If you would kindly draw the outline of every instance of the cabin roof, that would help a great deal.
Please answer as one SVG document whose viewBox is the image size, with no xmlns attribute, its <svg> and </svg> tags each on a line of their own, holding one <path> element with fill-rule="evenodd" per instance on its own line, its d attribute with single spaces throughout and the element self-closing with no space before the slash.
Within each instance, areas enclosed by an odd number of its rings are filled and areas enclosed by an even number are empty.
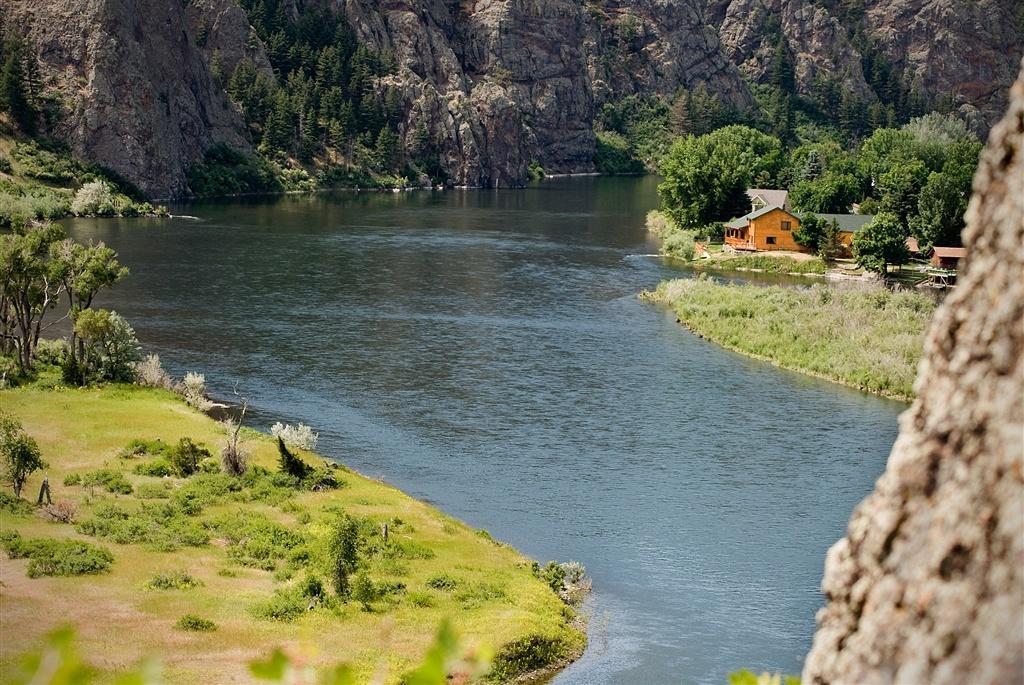
<svg viewBox="0 0 1024 685">
<path fill-rule="evenodd" d="M 835 221 L 840 231 L 854 233 L 858 232 L 873 220 L 874 215 L 854 214 L 817 214 L 815 215 L 829 222 Z"/>
<path fill-rule="evenodd" d="M 742 216 L 731 220 L 724 225 L 729 228 L 743 228 L 747 226 L 750 221 L 764 215 L 777 210 L 795 218 L 800 219 L 780 206 L 776 205 L 770 205 Z"/>
<path fill-rule="evenodd" d="M 919 242 L 914 236 L 910 236 L 905 239 L 905 244 L 908 249 L 909 250 L 914 253 L 918 253 L 921 252 Z"/>
<path fill-rule="evenodd" d="M 941 258 L 963 258 L 966 254 L 966 249 L 961 247 L 945 247 L 935 246 L 933 249 L 933 256 Z"/>
<path fill-rule="evenodd" d="M 753 188 L 745 191 L 749 199 L 753 202 L 756 198 L 760 198 L 767 206 L 776 206 L 784 208 L 788 208 L 788 190 L 780 189 L 767 189 Z"/>
</svg>

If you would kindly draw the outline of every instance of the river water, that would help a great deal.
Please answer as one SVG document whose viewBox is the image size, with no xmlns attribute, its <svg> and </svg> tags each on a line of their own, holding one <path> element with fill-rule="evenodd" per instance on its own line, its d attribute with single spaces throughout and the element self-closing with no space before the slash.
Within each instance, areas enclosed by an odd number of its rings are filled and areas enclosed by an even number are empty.
<svg viewBox="0 0 1024 685">
<path fill-rule="evenodd" d="M 798 672 L 812 636 L 825 551 L 842 533 L 850 512 L 881 473 L 904 406 L 738 356 L 685 332 L 665 310 L 639 302 L 636 293 L 682 271 L 657 258 L 643 228 L 644 214 L 657 203 L 654 179 L 555 179 L 525 190 L 337 194 L 193 204 L 174 209 L 194 217 L 165 220 L 74 220 L 68 228 L 79 239 L 101 239 L 117 249 L 133 274 L 100 303 L 126 314 L 142 340 L 174 373 L 199 370 L 222 396 L 237 386 L 255 406 L 254 423 L 265 431 L 274 420 L 309 423 L 320 431 L 320 450 L 371 476 L 379 476 L 541 559 L 580 560 L 593 578 L 589 647 L 584 657 L 557 677 L 556 683 L 724 683 L 727 673 L 742 667 Z"/>
</svg>

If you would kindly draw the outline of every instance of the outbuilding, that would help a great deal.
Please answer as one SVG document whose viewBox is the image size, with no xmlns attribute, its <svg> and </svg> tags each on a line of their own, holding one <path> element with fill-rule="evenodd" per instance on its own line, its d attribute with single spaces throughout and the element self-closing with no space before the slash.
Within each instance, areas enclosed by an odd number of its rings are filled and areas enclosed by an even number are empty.
<svg viewBox="0 0 1024 685">
<path fill-rule="evenodd" d="M 965 248 L 959 247 L 945 247 L 935 246 L 932 251 L 931 260 L 931 265 L 936 268 L 952 270 L 956 270 L 960 261 L 966 254 Z"/>
</svg>

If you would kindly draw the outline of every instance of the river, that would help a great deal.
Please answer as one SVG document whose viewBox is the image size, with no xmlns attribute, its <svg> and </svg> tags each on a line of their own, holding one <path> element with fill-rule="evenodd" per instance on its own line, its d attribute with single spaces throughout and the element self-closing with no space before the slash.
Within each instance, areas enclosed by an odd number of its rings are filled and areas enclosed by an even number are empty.
<svg viewBox="0 0 1024 685">
<path fill-rule="evenodd" d="M 69 221 L 76 238 L 102 240 L 115 248 L 133 274 L 100 302 L 125 314 L 148 349 L 159 353 L 171 372 L 201 371 L 222 397 L 236 387 L 252 401 L 254 424 L 265 431 L 274 420 L 311 423 L 320 433 L 320 450 L 369 475 L 381 477 L 536 557 L 584 562 L 593 580 L 589 647 L 583 658 L 555 678 L 558 684 L 643 683 L 724 683 L 727 673 L 742 667 L 798 673 L 812 637 L 825 551 L 842 533 L 851 510 L 882 472 L 904 405 L 789 372 L 728 352 L 685 331 L 667 311 L 637 301 L 638 292 L 682 271 L 657 257 L 644 229 L 644 216 L 657 202 L 654 178 L 552 179 L 526 190 L 324 194 L 197 203 L 172 209 L 195 218 Z"/>
</svg>

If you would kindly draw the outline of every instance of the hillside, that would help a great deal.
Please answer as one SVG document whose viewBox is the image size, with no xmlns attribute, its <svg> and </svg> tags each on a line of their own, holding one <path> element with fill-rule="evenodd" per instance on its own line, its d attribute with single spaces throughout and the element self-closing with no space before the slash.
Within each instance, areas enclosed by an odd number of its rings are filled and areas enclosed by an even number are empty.
<svg viewBox="0 0 1024 685">
<path fill-rule="evenodd" d="M 92 663 L 106 678 L 148 656 L 161 661 L 167 683 L 237 682 L 246 680 L 247 664 L 282 645 L 316 665 L 352 664 L 361 683 L 380 672 L 391 683 L 421 659 L 446 616 L 467 648 L 491 647 L 500 681 L 520 672 L 573 658 L 583 649 L 584 635 L 574 627 L 575 615 L 531 569 L 531 562 L 514 550 L 387 485 L 342 468 L 332 470 L 341 487 L 319 491 L 290 488 L 277 474 L 277 447 L 267 436 L 247 435 L 255 466 L 265 466 L 236 481 L 210 468 L 185 478 L 155 475 L 167 466 L 165 457 L 125 448 L 133 439 L 175 445 L 184 436 L 213 451 L 225 440 L 221 426 L 168 392 L 129 386 L 81 389 L 20 389 L 0 391 L 0 403 L 39 442 L 55 500 L 74 510 L 74 524 L 43 520 L 26 504 L 15 506 L 5 488 L 0 521 L 8 551 L 13 530 L 27 540 L 42 538 L 81 540 L 113 553 L 109 571 L 83 576 L 30 577 L 31 560 L 0 557 L 0 632 L 0 681 L 12 679 L 22 652 L 36 648 L 47 632 L 68 622 L 77 626 L 82 654 L 103 658 Z M 347 520 L 358 527 L 358 572 L 353 578 L 353 598 L 344 603 L 335 598 L 325 568 L 331 531 Z M 185 614 L 214 622 L 214 632 L 188 632 L 174 627 Z M 23 495 L 36 499 L 43 472 L 28 481 Z M 320 463 L 315 454 L 299 452 L 308 464 Z M 359 590 L 365 578 L 373 592 Z"/>
<path fill-rule="evenodd" d="M 602 0 L 403 2 L 292 0 L 198 0 L 182 5 L 145 0 L 87 3 L 82 0 L 11 0 L 4 22 L 6 30 L 29 36 L 25 52 L 39 129 L 66 142 L 76 156 L 114 170 L 152 198 L 197 193 L 337 185 L 394 185 L 442 182 L 456 185 L 505 186 L 521 184 L 540 167 L 549 173 L 594 171 L 598 142 L 594 129 L 616 131 L 604 114 L 635 96 L 661 109 L 678 104 L 681 92 L 700 101 L 674 120 L 672 133 L 687 133 L 711 108 L 719 119 L 790 117 L 791 111 L 840 122 L 853 136 L 934 109 L 956 112 L 983 133 L 1003 106 L 1024 42 L 1024 14 L 1013 0 L 956 3 L 951 0 L 866 0 L 862 2 L 783 0 L 753 4 L 745 0 Z M 245 182 L 225 178 L 244 163 L 224 156 L 227 149 L 260 155 L 290 172 L 274 179 L 274 169 L 244 168 Z M 189 174 L 206 160 L 207 169 Z"/>
</svg>

